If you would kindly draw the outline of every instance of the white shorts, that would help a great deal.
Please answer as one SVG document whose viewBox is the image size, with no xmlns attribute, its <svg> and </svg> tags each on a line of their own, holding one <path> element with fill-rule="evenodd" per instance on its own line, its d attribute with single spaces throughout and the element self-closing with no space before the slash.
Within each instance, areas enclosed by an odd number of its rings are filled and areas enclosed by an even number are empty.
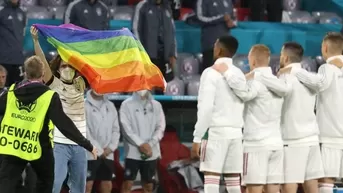
<svg viewBox="0 0 343 193">
<path fill-rule="evenodd" d="M 307 180 L 318 179 L 324 177 L 324 170 L 321 155 L 319 144 L 314 146 L 294 147 L 290 147 L 288 146 L 284 147 L 284 183 L 302 183 Z"/>
<path fill-rule="evenodd" d="M 200 171 L 212 172 L 216 173 L 231 174 L 241 173 L 243 166 L 243 148 L 242 139 L 224 139 L 220 140 L 202 140 L 201 147 L 200 167 Z"/>
<path fill-rule="evenodd" d="M 244 184 L 279 184 L 283 183 L 283 167 L 284 157 L 283 150 L 271 150 L 261 149 L 260 151 L 256 150 L 251 152 L 244 152 L 243 175 L 243 180 Z"/>
<path fill-rule="evenodd" d="M 325 147 L 323 144 L 321 147 L 321 152 L 324 170 L 325 177 L 336 178 L 343 178 L 343 149 L 337 149 L 329 147 Z"/>
</svg>

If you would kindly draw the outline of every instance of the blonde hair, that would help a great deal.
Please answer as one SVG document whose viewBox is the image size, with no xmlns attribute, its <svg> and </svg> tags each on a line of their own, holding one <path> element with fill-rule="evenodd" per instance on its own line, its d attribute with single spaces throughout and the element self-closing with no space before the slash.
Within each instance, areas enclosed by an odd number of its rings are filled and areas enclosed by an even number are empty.
<svg viewBox="0 0 343 193">
<path fill-rule="evenodd" d="M 251 56 L 253 56 L 259 65 L 260 64 L 269 64 L 270 60 L 270 56 L 271 54 L 270 50 L 266 45 L 262 44 L 257 44 L 252 47 L 250 51 Z"/>
<path fill-rule="evenodd" d="M 27 79 L 38 79 L 42 77 L 43 76 L 44 68 L 44 64 L 38 56 L 32 56 L 27 59 L 26 59 L 24 63 L 24 67 Z"/>
</svg>

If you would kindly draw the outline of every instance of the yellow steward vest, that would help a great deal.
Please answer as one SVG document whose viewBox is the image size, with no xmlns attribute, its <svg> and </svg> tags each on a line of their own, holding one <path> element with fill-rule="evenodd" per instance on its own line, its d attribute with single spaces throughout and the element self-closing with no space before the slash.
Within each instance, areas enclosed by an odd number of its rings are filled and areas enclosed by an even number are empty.
<svg viewBox="0 0 343 193">
<path fill-rule="evenodd" d="M 49 90 L 44 93 L 38 98 L 33 102 L 29 104 L 25 104 L 17 99 L 14 93 L 14 83 L 10 88 L 7 95 L 7 101 L 5 113 L 3 119 L 1 123 L 0 134 L 0 154 L 16 156 L 24 160 L 31 161 L 39 159 L 41 157 L 42 151 L 39 139 L 40 134 L 43 127 L 44 122 L 54 91 Z M 51 131 L 51 120 L 49 124 L 49 128 Z"/>
</svg>

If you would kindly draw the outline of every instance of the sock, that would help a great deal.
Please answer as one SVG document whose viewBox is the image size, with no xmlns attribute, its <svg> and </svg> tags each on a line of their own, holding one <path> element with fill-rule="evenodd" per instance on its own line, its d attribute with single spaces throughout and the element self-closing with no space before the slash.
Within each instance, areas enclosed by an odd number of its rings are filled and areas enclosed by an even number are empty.
<svg viewBox="0 0 343 193">
<path fill-rule="evenodd" d="M 205 174 L 204 192 L 207 193 L 219 193 L 220 176 L 206 175 Z"/>
<path fill-rule="evenodd" d="M 319 185 L 319 193 L 333 193 L 333 186 L 334 186 L 333 184 L 321 183 Z"/>
<path fill-rule="evenodd" d="M 241 193 L 240 177 L 225 177 L 224 179 L 225 181 L 226 189 L 228 193 Z"/>
</svg>

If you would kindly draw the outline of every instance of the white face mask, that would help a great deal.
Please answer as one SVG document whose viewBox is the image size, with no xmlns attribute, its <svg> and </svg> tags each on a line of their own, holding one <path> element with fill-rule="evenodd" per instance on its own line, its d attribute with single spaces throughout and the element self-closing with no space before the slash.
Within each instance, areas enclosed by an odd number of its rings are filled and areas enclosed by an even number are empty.
<svg viewBox="0 0 343 193">
<path fill-rule="evenodd" d="M 139 90 L 141 91 L 137 91 L 137 94 L 142 97 L 146 96 L 146 95 L 148 92 L 148 90 Z"/>
<path fill-rule="evenodd" d="M 75 75 L 75 71 L 74 69 L 69 67 L 66 67 L 60 71 L 60 76 L 62 80 L 68 81 L 72 81 Z"/>
</svg>

